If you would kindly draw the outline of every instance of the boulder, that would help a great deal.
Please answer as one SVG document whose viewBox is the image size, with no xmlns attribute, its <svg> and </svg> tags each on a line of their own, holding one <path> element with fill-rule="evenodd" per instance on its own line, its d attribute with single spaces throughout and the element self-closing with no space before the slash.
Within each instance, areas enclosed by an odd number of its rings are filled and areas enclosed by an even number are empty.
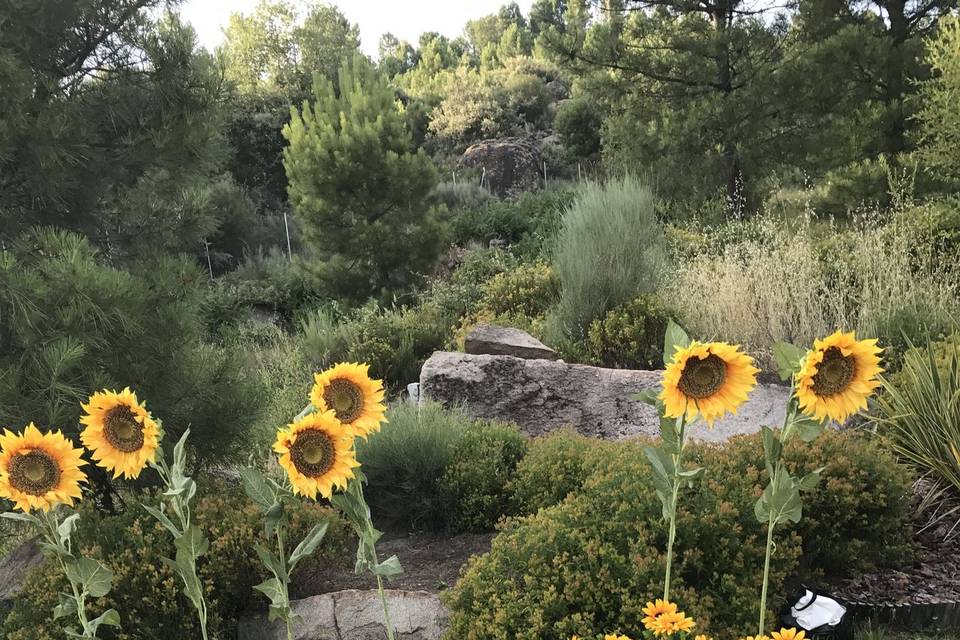
<svg viewBox="0 0 960 640">
<path fill-rule="evenodd" d="M 481 324 L 474 327 L 466 336 L 464 345 L 466 353 L 477 355 L 506 355 L 528 359 L 535 359 L 558 360 L 557 353 L 529 334 L 518 329 L 485 324 Z"/>
<path fill-rule="evenodd" d="M 630 397 L 640 390 L 659 388 L 662 372 L 610 369 L 539 359 L 525 359 L 502 355 L 476 355 L 463 353 L 435 352 L 422 367 L 420 383 L 421 399 L 438 402 L 448 407 L 460 406 L 477 418 L 513 421 L 528 435 L 536 436 L 570 424 L 581 434 L 608 439 L 618 439 L 659 434 L 659 423 L 655 409 Z M 779 426 L 782 422 L 790 389 L 781 386 L 760 384 L 736 414 L 717 421 L 711 430 L 702 421 L 692 425 L 689 432 L 693 438 L 709 441 L 723 441 L 734 435 L 759 431 L 762 425 Z"/>
<path fill-rule="evenodd" d="M 347 590 L 310 597 L 292 602 L 292 610 L 299 617 L 294 624 L 294 639 L 299 640 L 386 640 L 387 636 L 383 620 L 382 606 L 377 590 Z M 419 591 L 388 590 L 390 615 L 398 640 L 439 640 L 447 626 L 449 613 L 436 594 Z M 265 615 L 243 618 L 238 625 L 237 640 L 286 640 L 285 626 L 279 621 L 269 623 Z"/>
<path fill-rule="evenodd" d="M 0 560 L 0 611 L 5 610 L 22 588 L 24 582 L 29 571 L 42 562 L 43 558 L 41 551 L 34 541 L 30 540 L 21 544 Z"/>
<path fill-rule="evenodd" d="M 541 167 L 539 153 L 536 146 L 521 138 L 506 138 L 502 139 L 486 140 L 474 144 L 467 148 L 459 161 L 462 166 L 479 168 L 483 170 L 483 185 L 500 197 L 511 197 L 526 191 L 535 190 L 539 185 Z"/>
</svg>

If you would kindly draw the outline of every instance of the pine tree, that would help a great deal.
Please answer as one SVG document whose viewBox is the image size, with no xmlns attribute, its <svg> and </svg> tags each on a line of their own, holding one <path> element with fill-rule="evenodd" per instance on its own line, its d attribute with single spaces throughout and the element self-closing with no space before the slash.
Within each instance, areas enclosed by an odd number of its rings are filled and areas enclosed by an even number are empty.
<svg viewBox="0 0 960 640">
<path fill-rule="evenodd" d="M 412 272 L 427 267 L 438 253 L 441 228 L 434 212 L 425 201 L 437 179 L 435 167 L 423 150 L 415 150 L 403 110 L 385 79 L 367 60 L 357 57 L 341 67 L 337 85 L 317 79 L 314 85 L 314 101 L 292 109 L 291 121 L 283 130 L 289 145 L 284 152 L 284 163 L 289 184 L 289 198 L 307 240 L 323 263 L 322 274 L 333 292 L 354 299 L 387 294 L 408 283 Z"/>
</svg>

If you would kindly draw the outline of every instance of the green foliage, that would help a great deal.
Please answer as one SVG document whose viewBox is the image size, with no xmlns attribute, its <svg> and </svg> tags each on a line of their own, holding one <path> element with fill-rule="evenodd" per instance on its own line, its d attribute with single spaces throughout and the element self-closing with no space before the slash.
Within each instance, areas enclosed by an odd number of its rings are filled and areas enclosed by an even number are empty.
<svg viewBox="0 0 960 640">
<path fill-rule="evenodd" d="M 223 464 L 242 455 L 248 445 L 242 435 L 257 415 L 260 388 L 235 353 L 205 341 L 202 315 L 204 276 L 184 259 L 152 258 L 125 272 L 105 265 L 90 243 L 75 234 L 40 228 L 22 236 L 0 256 L 0 423 L 21 427 L 32 420 L 45 428 L 54 427 L 76 437 L 81 404 L 97 389 L 133 386 L 172 435 L 192 426 L 199 462 Z"/>
<path fill-rule="evenodd" d="M 907 351 L 901 371 L 891 379 L 884 381 L 884 392 L 879 399 L 878 431 L 904 462 L 910 465 L 920 474 L 929 476 L 933 483 L 932 496 L 945 490 L 960 490 L 960 336 L 955 334 L 951 339 Z"/>
<path fill-rule="evenodd" d="M 414 308 L 398 308 L 384 309 L 372 303 L 338 318 L 328 311 L 320 310 L 307 317 L 301 324 L 302 342 L 308 360 L 318 371 L 338 362 L 363 362 L 369 364 L 371 376 L 383 380 L 388 389 L 395 392 L 408 383 L 418 380 L 422 363 L 435 351 L 442 347 L 449 328 L 447 321 L 437 310 L 427 305 Z"/>
<path fill-rule="evenodd" d="M 593 465 L 603 456 L 612 452 L 618 444 L 606 443 L 580 435 L 571 427 L 531 440 L 526 456 L 519 462 L 510 485 L 513 503 L 517 514 L 524 515 L 535 514 L 540 510 L 560 503 L 571 493 L 578 491 L 593 471 Z"/>
<path fill-rule="evenodd" d="M 586 338 L 591 323 L 619 305 L 634 299 L 638 295 L 655 291 L 666 267 L 668 258 L 666 240 L 654 211 L 654 197 L 636 178 L 626 177 L 601 185 L 589 182 L 579 192 L 575 201 L 564 213 L 563 224 L 553 256 L 553 263 L 562 283 L 562 297 L 555 316 L 562 337 L 576 341 Z"/>
<path fill-rule="evenodd" d="M 549 249 L 548 245 L 560 228 L 563 210 L 572 202 L 577 192 L 567 186 L 553 189 L 524 193 L 512 200 L 492 201 L 478 207 L 470 207 L 456 213 L 452 220 L 453 240 L 462 245 L 474 240 L 485 242 L 495 238 L 506 240 L 512 244 L 515 252 L 532 257 L 542 256 Z"/>
<path fill-rule="evenodd" d="M 225 37 L 224 51 L 226 76 L 242 92 L 284 92 L 298 97 L 309 89 L 314 72 L 328 80 L 335 80 L 341 62 L 359 53 L 360 42 L 358 25 L 353 25 L 335 6 L 315 3 L 302 19 L 292 4 L 284 1 L 272 2 L 261 0 L 249 16 L 233 12 L 224 31 Z"/>
<path fill-rule="evenodd" d="M 108 250 L 111 260 L 131 261 L 164 252 L 186 252 L 205 260 L 205 240 L 210 242 L 214 259 L 226 265 L 239 257 L 250 230 L 252 210 L 243 193 L 221 175 L 227 151 L 221 136 L 223 87 L 215 57 L 197 48 L 195 32 L 175 15 L 152 11 L 161 3 L 150 0 L 101 0 L 63 5 L 55 0 L 10 3 L 0 9 L 0 20 L 5 26 L 0 37 L 0 83 L 5 86 L 0 130 L 0 172 L 4 177 L 0 200 L 0 235 L 6 242 L 32 225 L 51 224 L 83 233 Z"/>
<path fill-rule="evenodd" d="M 651 468 L 643 452 L 644 442 L 615 444 L 594 441 L 566 432 L 533 442 L 528 457 L 519 464 L 512 483 L 515 500 L 529 516 L 507 521 L 488 555 L 474 559 L 447 600 L 453 611 L 449 636 L 499 639 L 586 636 L 619 629 L 621 633 L 637 633 L 642 627 L 642 606 L 662 589 L 665 536 L 661 521 L 661 507 L 652 487 Z M 813 445 L 787 446 L 784 456 L 789 469 L 799 475 L 826 464 L 821 484 L 805 497 L 805 515 L 799 526 L 784 528 L 778 536 L 770 584 L 780 586 L 789 575 L 811 580 L 833 579 L 910 559 L 907 507 L 911 479 L 878 444 L 856 433 L 827 431 Z M 694 445 L 690 458 L 708 471 L 696 488 L 686 490 L 678 512 L 674 599 L 698 621 L 698 632 L 739 634 L 753 631 L 766 533 L 755 520 L 753 503 L 766 480 L 760 436 L 738 437 L 723 445 Z M 775 591 L 772 609 L 778 607 L 783 594 Z"/>
<path fill-rule="evenodd" d="M 457 183 L 447 182 L 440 182 L 434 189 L 433 196 L 449 210 L 454 211 L 479 208 L 493 198 L 493 194 L 483 187 L 471 182 L 461 182 Z"/>
<path fill-rule="evenodd" d="M 437 180 L 433 164 L 423 151 L 412 152 L 412 141 L 403 112 L 386 81 L 370 64 L 358 57 L 341 68 L 337 84 L 321 81 L 314 86 L 314 101 L 292 110 L 291 122 L 283 129 L 289 145 L 284 150 L 284 163 L 289 183 L 289 197 L 308 242 L 322 262 L 316 268 L 333 293 L 360 301 L 372 294 L 382 294 L 408 283 L 412 273 L 428 268 L 439 251 L 442 230 L 437 216 L 424 202 Z"/>
<path fill-rule="evenodd" d="M 635 369 L 659 369 L 663 362 L 663 339 L 671 312 L 654 296 L 641 296 L 609 311 L 604 318 L 592 321 L 588 335 L 590 357 L 596 364 L 609 367 Z"/>
<path fill-rule="evenodd" d="M 435 308 L 453 326 L 461 317 L 474 312 L 484 296 L 484 286 L 491 278 L 517 266 L 517 259 L 510 253 L 496 249 L 484 249 L 467 253 L 460 263 L 448 277 L 435 279 L 422 297 L 421 304 Z"/>
<path fill-rule="evenodd" d="M 123 515 L 111 517 L 98 514 L 91 500 L 83 503 L 75 544 L 85 554 L 104 562 L 114 574 L 114 588 L 108 596 L 93 601 L 96 610 L 116 609 L 122 613 L 123 627 L 114 635 L 103 629 L 100 636 L 108 640 L 151 640 L 158 637 L 185 638 L 199 637 L 197 618 L 186 614 L 192 606 L 179 591 L 177 577 L 172 568 L 162 562 L 160 557 L 174 557 L 175 550 L 169 533 L 132 500 Z M 199 566 L 199 574 L 210 610 L 210 632 L 214 637 L 228 637 L 235 632 L 235 620 L 257 602 L 251 587 L 262 579 L 264 571 L 253 554 L 237 553 L 237 549 L 250 549 L 256 541 L 264 541 L 258 510 L 255 505 L 222 484 L 202 485 L 194 517 L 211 542 L 205 559 Z M 47 562 L 30 575 L 2 629 L 7 640 L 60 640 L 63 636 L 56 622 L 50 620 L 49 612 L 66 586 L 58 566 Z M 347 534 L 345 526 L 327 508 L 305 504 L 294 516 L 290 531 L 302 538 L 318 521 L 334 518 L 322 549 L 323 559 L 332 560 L 346 552 Z"/>
<path fill-rule="evenodd" d="M 554 122 L 554 127 L 570 153 L 579 158 L 587 158 L 597 153 L 600 149 L 600 136 L 601 116 L 594 101 L 584 95 L 563 102 L 558 109 Z"/>
<path fill-rule="evenodd" d="M 452 528 L 457 531 L 491 531 L 503 515 L 511 515 L 511 498 L 508 486 L 518 464 L 526 453 L 527 445 L 525 438 L 514 425 L 503 423 L 486 423 L 478 422 L 471 426 L 455 445 L 452 457 L 440 481 L 441 495 L 445 496 L 451 506 L 450 521 Z"/>
<path fill-rule="evenodd" d="M 435 404 L 415 405 L 403 402 L 387 411 L 388 421 L 375 436 L 357 443 L 357 455 L 368 481 L 368 499 L 375 521 L 391 530 L 410 531 L 425 530 L 445 530 L 450 524 L 451 505 L 442 489 L 442 476 L 453 458 L 455 447 L 473 421 L 458 410 L 446 410 Z"/>
<path fill-rule="evenodd" d="M 934 77 L 921 84 L 917 102 L 921 106 L 917 115 L 920 123 L 921 155 L 933 171 L 954 180 L 960 179 L 960 156 L 957 151 L 960 146 L 960 108 L 955 97 L 960 89 L 960 18 L 954 15 L 944 17 L 939 23 L 936 34 L 928 43 L 927 55 Z"/>
</svg>

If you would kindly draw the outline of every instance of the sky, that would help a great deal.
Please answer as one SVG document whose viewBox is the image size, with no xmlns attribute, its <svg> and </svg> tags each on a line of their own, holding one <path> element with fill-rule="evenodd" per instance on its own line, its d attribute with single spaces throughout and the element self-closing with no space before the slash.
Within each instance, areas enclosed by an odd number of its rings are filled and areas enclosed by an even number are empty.
<svg viewBox="0 0 960 640">
<path fill-rule="evenodd" d="M 402 40 L 407 40 L 415 44 L 420 34 L 427 31 L 435 31 L 451 37 L 461 35 L 463 27 L 468 20 L 495 12 L 508 0 L 331 0 L 348 19 L 360 27 L 362 49 L 366 54 L 376 57 L 379 40 L 383 33 L 390 32 Z M 257 4 L 257 0 L 186 0 L 181 7 L 181 14 L 196 30 L 201 44 L 211 51 L 223 42 L 222 30 L 232 12 L 250 13 Z M 525 15 L 529 12 L 532 0 L 517 0 Z"/>
</svg>

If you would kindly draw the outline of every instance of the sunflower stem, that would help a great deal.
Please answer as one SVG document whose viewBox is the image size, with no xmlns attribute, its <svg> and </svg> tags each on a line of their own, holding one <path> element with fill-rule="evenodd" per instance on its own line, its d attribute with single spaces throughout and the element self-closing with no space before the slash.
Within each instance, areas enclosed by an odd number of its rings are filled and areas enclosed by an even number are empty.
<svg viewBox="0 0 960 640">
<path fill-rule="evenodd" d="M 394 631 L 390 616 L 387 598 L 385 590 L 383 586 L 383 581 L 381 576 L 377 575 L 378 590 L 382 605 L 384 614 L 384 621 L 387 633 L 388 640 L 394 640 Z"/>
<path fill-rule="evenodd" d="M 768 521 L 766 549 L 760 605 L 759 613 L 758 636 L 763 636 L 764 632 L 766 609 L 766 603 L 768 591 L 769 574 L 773 547 L 773 540 L 774 526 L 773 517 L 772 513 Z"/>
<path fill-rule="evenodd" d="M 41 518 L 45 526 L 44 536 L 50 544 L 57 548 L 61 553 L 56 554 L 58 562 L 64 575 L 70 584 L 77 610 L 77 617 L 81 624 L 84 637 L 96 637 L 89 635 L 89 623 L 86 616 L 85 607 L 85 596 L 71 577 L 63 557 L 71 553 L 71 549 L 61 542 L 59 534 L 57 530 L 59 525 L 56 514 L 44 512 Z"/>
<path fill-rule="evenodd" d="M 280 568 L 283 575 L 276 576 L 281 586 L 284 603 L 286 610 L 285 621 L 287 640 L 293 640 L 292 618 L 290 614 L 289 583 L 289 573 L 287 569 L 287 565 L 282 523 L 278 523 L 276 530 L 276 535 L 278 546 Z"/>
<path fill-rule="evenodd" d="M 685 412 L 681 417 L 679 423 L 677 452 L 673 455 L 674 469 L 670 507 L 669 529 L 665 571 L 664 594 L 663 599 L 669 602 L 673 554 L 673 548 L 676 536 L 676 515 L 680 485 L 680 476 L 684 443 L 686 420 Z"/>
</svg>

